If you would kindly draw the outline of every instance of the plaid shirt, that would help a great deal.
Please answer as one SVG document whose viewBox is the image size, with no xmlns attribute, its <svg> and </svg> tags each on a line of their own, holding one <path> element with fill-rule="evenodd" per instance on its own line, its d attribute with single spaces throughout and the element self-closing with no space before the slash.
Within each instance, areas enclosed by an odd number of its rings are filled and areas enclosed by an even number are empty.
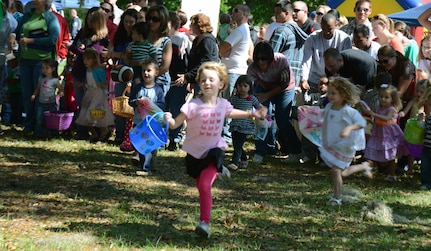
<svg viewBox="0 0 431 251">
<path fill-rule="evenodd" d="M 288 60 L 291 68 L 294 74 L 296 86 L 299 86 L 301 67 L 303 56 L 303 47 L 304 43 L 308 36 L 296 23 L 292 23 L 286 22 L 277 27 L 274 32 L 270 40 L 270 43 L 274 51 L 284 54 Z"/>
</svg>

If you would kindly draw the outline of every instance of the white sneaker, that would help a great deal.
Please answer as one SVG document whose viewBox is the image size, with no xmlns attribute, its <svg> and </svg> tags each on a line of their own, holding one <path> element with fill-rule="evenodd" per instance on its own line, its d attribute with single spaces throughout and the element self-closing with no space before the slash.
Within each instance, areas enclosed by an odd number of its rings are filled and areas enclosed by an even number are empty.
<svg viewBox="0 0 431 251">
<path fill-rule="evenodd" d="M 195 233 L 200 236 L 202 237 L 209 238 L 210 236 L 210 230 L 208 225 L 205 221 L 201 221 L 196 227 L 195 229 Z"/>
<path fill-rule="evenodd" d="M 222 174 L 221 172 L 218 176 L 220 179 L 231 178 L 231 174 L 228 168 L 224 166 L 222 166 Z"/>
<path fill-rule="evenodd" d="M 238 166 L 236 164 L 232 163 L 230 163 L 230 165 L 229 163 L 227 167 L 232 170 L 237 170 L 238 168 Z"/>
<path fill-rule="evenodd" d="M 304 164 L 310 161 L 311 159 L 306 156 L 304 156 L 304 157 L 299 159 L 299 163 L 302 164 Z"/>
<path fill-rule="evenodd" d="M 257 155 L 259 154 L 255 154 L 253 158 L 253 163 L 259 164 L 263 162 L 263 156 Z"/>
<path fill-rule="evenodd" d="M 303 154 L 290 154 L 286 159 L 282 160 L 283 163 L 287 163 L 291 164 L 295 163 L 299 163 L 300 159 L 302 155 Z"/>
</svg>

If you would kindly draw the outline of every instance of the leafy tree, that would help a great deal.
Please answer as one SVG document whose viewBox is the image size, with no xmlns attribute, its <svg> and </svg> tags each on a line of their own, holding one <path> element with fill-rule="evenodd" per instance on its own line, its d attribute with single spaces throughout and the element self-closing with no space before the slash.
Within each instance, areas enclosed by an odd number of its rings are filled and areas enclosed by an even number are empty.
<svg viewBox="0 0 431 251">
<path fill-rule="evenodd" d="M 269 23 L 270 19 L 274 12 L 274 5 L 278 0 L 231 0 L 220 0 L 221 4 L 220 8 L 220 12 L 230 13 L 232 8 L 237 4 L 244 3 L 248 5 L 251 10 L 251 14 L 253 15 L 254 25 L 265 23 Z M 181 0 L 164 0 L 165 6 L 170 10 L 175 10 L 181 7 Z M 309 5 L 309 11 L 315 10 L 318 6 L 322 4 L 326 4 L 326 0 L 303 0 Z M 119 7 L 124 9 L 126 5 L 131 1 L 129 0 L 118 0 L 117 5 L 118 3 Z"/>
</svg>

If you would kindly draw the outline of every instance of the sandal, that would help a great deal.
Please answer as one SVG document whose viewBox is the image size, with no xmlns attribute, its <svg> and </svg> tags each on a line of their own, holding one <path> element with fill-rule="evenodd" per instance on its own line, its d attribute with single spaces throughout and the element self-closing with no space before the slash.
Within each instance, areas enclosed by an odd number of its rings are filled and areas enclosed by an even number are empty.
<svg viewBox="0 0 431 251">
<path fill-rule="evenodd" d="M 361 164 L 365 166 L 365 172 L 364 170 L 363 174 L 370 179 L 373 179 L 372 167 L 370 167 L 368 162 L 364 162 Z"/>
<path fill-rule="evenodd" d="M 333 197 L 328 201 L 328 203 L 326 204 L 333 206 L 341 206 L 342 204 L 342 199 L 340 198 L 341 199 L 337 199 Z"/>
</svg>

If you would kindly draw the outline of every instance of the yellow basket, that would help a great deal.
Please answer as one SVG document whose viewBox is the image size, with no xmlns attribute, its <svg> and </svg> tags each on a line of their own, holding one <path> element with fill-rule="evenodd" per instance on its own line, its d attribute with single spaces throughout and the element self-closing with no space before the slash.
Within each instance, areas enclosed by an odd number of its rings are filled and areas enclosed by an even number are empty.
<svg viewBox="0 0 431 251">
<path fill-rule="evenodd" d="M 97 109 L 91 109 L 89 110 L 90 116 L 93 119 L 103 119 L 105 116 L 106 112 L 105 110 Z"/>
<path fill-rule="evenodd" d="M 133 107 L 130 106 L 128 102 L 130 98 L 125 95 L 126 89 L 123 92 L 122 96 L 112 98 L 112 110 L 115 115 L 127 118 L 133 118 L 134 114 L 134 110 Z"/>
</svg>

